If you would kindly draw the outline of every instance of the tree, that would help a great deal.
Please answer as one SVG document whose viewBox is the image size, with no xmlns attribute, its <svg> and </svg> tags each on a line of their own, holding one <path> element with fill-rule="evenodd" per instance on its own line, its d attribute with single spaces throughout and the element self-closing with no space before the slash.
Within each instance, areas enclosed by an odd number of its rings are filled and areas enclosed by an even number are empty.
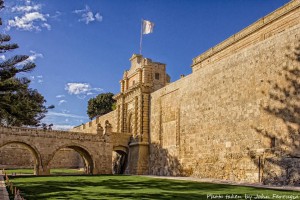
<svg viewBox="0 0 300 200">
<path fill-rule="evenodd" d="M 101 94 L 100 94 L 94 98 L 91 98 L 88 102 L 88 106 L 87 113 L 90 119 L 93 119 L 94 117 L 103 115 L 113 110 L 114 110 L 115 104 L 116 101 L 113 98 L 113 93 L 103 93 Z"/>
<path fill-rule="evenodd" d="M 42 95 L 36 90 L 29 88 L 30 80 L 25 77 L 21 77 L 20 74 L 21 73 L 31 72 L 36 66 L 35 64 L 27 60 L 30 57 L 26 55 L 17 55 L 0 63 L 0 125 L 19 126 L 25 125 L 36 126 L 40 126 L 40 120 L 45 117 L 45 113 L 54 106 L 47 107 L 43 104 L 47 102 Z M 0 54 L 3 54 L 14 49 L 18 48 L 18 44 L 10 44 L 11 36 L 4 34 L 0 34 Z M 4 9 L 4 1 L 0 0 L 0 9 Z M 2 21 L 0 17 L 0 25 L 2 25 Z"/>
</svg>

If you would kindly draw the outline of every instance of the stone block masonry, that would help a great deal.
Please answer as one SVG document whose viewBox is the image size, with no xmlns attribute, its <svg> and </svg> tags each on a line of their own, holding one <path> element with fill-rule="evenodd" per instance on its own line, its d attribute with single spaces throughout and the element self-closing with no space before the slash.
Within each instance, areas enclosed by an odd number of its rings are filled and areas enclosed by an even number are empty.
<svg viewBox="0 0 300 200">
<path fill-rule="evenodd" d="M 33 168 L 34 166 L 34 158 L 32 154 L 28 149 L 23 147 L 23 146 L 15 144 L 11 144 L 5 146 L 0 149 L 0 169 L 5 168 L 5 169 L 18 168 Z M 84 162 L 79 154 L 75 151 L 71 149 L 66 148 L 58 151 L 55 155 L 53 159 L 50 163 L 50 167 L 53 169 L 54 168 L 83 168 L 84 166 Z"/>
<path fill-rule="evenodd" d="M 300 184 L 299 161 L 299 112 L 299 76 L 300 64 L 299 60 L 300 36 L 300 1 L 291 1 L 291 2 L 216 46 L 193 60 L 193 73 L 151 94 L 150 141 L 150 173 L 156 175 L 183 175 L 204 178 L 212 178 L 236 181 L 261 182 L 275 184 Z"/>
</svg>

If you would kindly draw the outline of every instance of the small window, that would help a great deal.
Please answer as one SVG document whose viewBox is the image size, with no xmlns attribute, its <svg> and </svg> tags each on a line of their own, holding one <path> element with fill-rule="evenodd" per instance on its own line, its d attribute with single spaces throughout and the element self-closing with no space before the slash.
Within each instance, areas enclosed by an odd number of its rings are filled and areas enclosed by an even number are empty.
<svg viewBox="0 0 300 200">
<path fill-rule="evenodd" d="M 159 73 L 155 73 L 155 79 L 158 80 L 159 80 L 159 76 L 160 74 Z"/>
<path fill-rule="evenodd" d="M 135 81 L 134 82 L 133 80 L 132 85 L 135 85 Z"/>
</svg>

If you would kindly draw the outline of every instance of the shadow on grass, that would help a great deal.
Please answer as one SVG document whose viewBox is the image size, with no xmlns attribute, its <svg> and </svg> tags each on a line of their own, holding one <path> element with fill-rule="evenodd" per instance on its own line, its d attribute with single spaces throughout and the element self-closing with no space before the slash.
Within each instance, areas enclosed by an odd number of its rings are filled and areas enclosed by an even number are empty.
<svg viewBox="0 0 300 200">
<path fill-rule="evenodd" d="M 188 199 L 208 199 L 207 194 L 219 194 L 224 195 L 231 193 L 242 197 L 234 199 L 245 199 L 244 195 L 248 193 L 255 193 L 260 192 L 260 189 L 248 187 L 240 187 L 228 185 L 205 183 L 183 181 L 179 181 L 129 176 L 49 176 L 47 177 L 30 177 L 14 178 L 12 179 L 14 183 L 21 191 L 25 199 L 106 199 Z"/>
</svg>

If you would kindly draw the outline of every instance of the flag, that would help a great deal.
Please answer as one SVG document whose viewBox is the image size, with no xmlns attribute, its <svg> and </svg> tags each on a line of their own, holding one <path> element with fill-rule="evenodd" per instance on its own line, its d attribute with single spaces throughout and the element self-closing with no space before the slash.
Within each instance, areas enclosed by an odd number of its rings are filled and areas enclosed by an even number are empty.
<svg viewBox="0 0 300 200">
<path fill-rule="evenodd" d="M 154 23 L 147 20 L 143 20 L 143 34 L 148 34 L 153 32 L 154 24 Z"/>
</svg>

